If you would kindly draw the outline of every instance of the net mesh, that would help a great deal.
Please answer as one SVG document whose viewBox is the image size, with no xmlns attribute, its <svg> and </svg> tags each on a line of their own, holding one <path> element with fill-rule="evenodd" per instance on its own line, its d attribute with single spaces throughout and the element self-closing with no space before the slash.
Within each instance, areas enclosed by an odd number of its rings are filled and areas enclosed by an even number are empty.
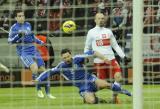
<svg viewBox="0 0 160 109">
<path fill-rule="evenodd" d="M 157 94 L 159 93 L 154 89 L 158 87 L 157 86 L 156 84 L 159 84 L 159 72 L 160 68 L 159 63 L 160 65 L 159 58 L 160 57 L 159 54 L 160 54 L 159 49 L 159 40 L 160 36 L 158 35 L 159 31 L 159 8 L 160 10 L 159 5 L 160 1 L 151 0 L 149 1 L 144 1 L 144 28 L 143 30 L 144 34 L 143 39 L 144 37 L 143 44 L 144 42 L 143 46 L 144 50 L 143 52 L 144 64 L 144 83 L 146 88 L 148 89 L 144 90 L 144 102 L 145 104 L 148 99 L 152 105 L 148 105 L 148 108 L 159 108 L 157 107 L 159 99 L 156 97 L 150 96 L 150 94 L 158 95 Z"/>
<path fill-rule="evenodd" d="M 71 81 L 66 81 L 62 76 L 56 75 L 50 77 L 51 83 L 52 88 L 51 89 L 52 94 L 58 98 L 54 100 L 46 99 L 48 98 L 42 99 L 37 98 L 37 92 L 31 82 L 31 70 L 25 69 L 22 63 L 18 57 L 16 53 L 16 49 L 14 45 L 12 46 L 8 44 L 7 40 L 8 36 L 8 32 L 12 24 L 15 23 L 14 12 L 15 9 L 21 9 L 25 11 L 26 21 L 31 22 L 32 30 L 35 35 L 41 35 L 46 36 L 50 43 L 48 43 L 49 50 L 53 52 L 50 53 L 50 59 L 46 63 L 46 68 L 51 68 L 57 65 L 57 63 L 61 61 L 60 52 L 62 48 L 70 48 L 73 54 L 82 54 L 83 52 L 86 35 L 89 29 L 93 28 L 95 25 L 94 21 L 94 17 L 97 12 L 101 12 L 108 17 L 106 17 L 106 27 L 112 29 L 118 43 L 121 47 L 127 56 L 131 58 L 132 56 L 132 0 L 16 0 L 0 0 L 0 50 L 1 48 L 0 57 L 0 62 L 9 68 L 9 73 L 5 73 L 3 69 L 0 72 L 0 87 L 2 87 L 0 90 L 0 108 L 5 108 L 12 109 L 16 106 L 17 108 L 26 109 L 28 108 L 33 109 L 48 108 L 46 109 L 55 108 L 59 109 L 74 108 L 72 109 L 79 108 L 92 109 L 96 108 L 101 109 L 107 107 L 113 109 L 118 107 L 114 104 L 108 105 L 109 104 L 89 105 L 83 104 L 83 99 L 79 96 L 77 88 L 71 86 Z M 160 0 L 144 0 L 144 18 L 143 20 L 144 24 L 143 33 L 144 31 L 143 40 L 143 47 L 144 69 L 143 73 L 144 77 L 144 105 L 145 109 L 158 109 L 160 98 L 157 96 L 160 95 L 159 91 L 160 87 L 158 86 L 160 81 L 160 34 L 159 36 L 160 28 Z M 133 76 L 132 67 L 132 62 L 125 65 L 123 61 L 119 63 L 122 69 L 124 79 L 123 80 L 123 86 L 132 92 L 132 74 Z M 61 27 L 64 21 L 71 20 L 75 21 L 77 26 L 77 30 L 72 34 L 67 34 L 63 32 Z M 126 96 L 120 95 L 121 103 L 123 105 L 118 105 L 119 108 L 124 109 L 132 108 L 132 99 Z M 98 91 L 97 95 L 109 101 L 112 95 L 110 91 L 103 90 L 99 92 Z M 94 71 L 93 62 L 89 62 L 91 63 L 87 64 L 89 70 Z M 121 60 L 117 55 L 117 60 Z M 108 81 L 112 81 L 109 78 Z"/>
</svg>

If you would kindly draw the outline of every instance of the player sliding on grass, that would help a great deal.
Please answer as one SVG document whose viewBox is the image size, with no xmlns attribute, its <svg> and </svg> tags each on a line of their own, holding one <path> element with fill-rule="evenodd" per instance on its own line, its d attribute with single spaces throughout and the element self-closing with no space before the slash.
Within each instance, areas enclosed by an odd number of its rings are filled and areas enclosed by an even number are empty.
<svg viewBox="0 0 160 109">
<path fill-rule="evenodd" d="M 102 59 L 106 62 L 108 62 L 108 60 L 102 55 L 97 52 L 91 51 L 89 51 L 85 54 L 81 55 L 77 55 L 73 57 L 72 56 L 71 51 L 68 49 L 63 49 L 61 52 L 61 56 L 63 61 L 59 63 L 56 67 L 42 73 L 40 75 L 36 80 L 39 88 L 40 87 L 41 87 L 40 83 L 44 81 L 52 75 L 59 73 L 67 80 L 71 80 L 74 86 L 78 87 L 80 95 L 83 97 L 85 103 L 91 104 L 95 104 L 99 102 L 99 100 L 97 96 L 96 98 L 95 92 L 102 89 L 106 88 L 107 89 L 111 89 L 112 91 L 116 91 L 120 93 L 125 94 L 129 96 L 131 96 L 131 94 L 126 90 L 122 89 L 120 85 L 118 84 L 112 84 L 105 81 L 106 80 L 99 79 L 95 76 L 89 73 L 88 72 L 85 68 L 84 65 L 86 61 L 87 59 L 88 61 L 88 57 L 95 56 L 96 56 Z"/>
</svg>

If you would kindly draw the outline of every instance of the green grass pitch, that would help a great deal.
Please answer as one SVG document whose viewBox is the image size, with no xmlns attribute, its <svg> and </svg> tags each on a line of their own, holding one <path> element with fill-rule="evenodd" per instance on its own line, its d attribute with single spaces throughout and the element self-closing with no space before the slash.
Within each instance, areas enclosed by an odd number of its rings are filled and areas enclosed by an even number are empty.
<svg viewBox="0 0 160 109">
<path fill-rule="evenodd" d="M 36 97 L 36 91 L 34 87 L 14 88 L 0 88 L 0 109 L 131 109 L 133 108 L 132 101 L 132 97 L 130 97 L 123 95 L 119 95 L 120 101 L 121 99 L 121 104 L 94 104 L 90 105 L 88 104 L 83 104 L 83 102 L 81 98 L 78 93 L 78 89 L 74 87 L 68 86 L 60 86 L 58 87 L 52 87 L 51 91 L 53 95 L 57 97 L 57 98 L 53 100 L 48 98 L 40 99 Z M 160 109 L 160 86 L 158 85 L 145 85 L 144 88 L 143 93 L 144 91 L 144 109 Z M 96 94 L 102 98 L 110 100 L 112 93 L 110 90 L 105 90 L 105 89 L 100 91 Z M 129 86 L 125 86 L 123 87 L 129 90 L 132 91 L 132 87 L 131 85 Z"/>
</svg>

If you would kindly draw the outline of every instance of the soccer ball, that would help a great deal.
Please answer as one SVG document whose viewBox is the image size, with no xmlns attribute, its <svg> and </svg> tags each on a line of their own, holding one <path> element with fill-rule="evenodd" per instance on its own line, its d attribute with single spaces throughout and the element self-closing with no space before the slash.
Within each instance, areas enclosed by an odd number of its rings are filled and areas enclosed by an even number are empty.
<svg viewBox="0 0 160 109">
<path fill-rule="evenodd" d="M 62 28 L 65 33 L 69 34 L 76 30 L 76 25 L 74 21 L 70 20 L 66 21 L 65 21 L 62 26 Z"/>
</svg>

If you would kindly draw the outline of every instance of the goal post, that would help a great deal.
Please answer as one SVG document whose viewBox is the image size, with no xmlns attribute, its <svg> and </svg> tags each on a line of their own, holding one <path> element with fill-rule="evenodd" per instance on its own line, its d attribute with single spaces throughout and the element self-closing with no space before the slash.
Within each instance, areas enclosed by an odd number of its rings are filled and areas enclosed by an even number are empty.
<svg viewBox="0 0 160 109">
<path fill-rule="evenodd" d="M 142 42 L 143 36 L 143 14 L 144 16 L 143 9 L 143 0 L 133 0 L 133 73 L 134 71 L 133 76 L 133 109 L 143 109 L 143 52 L 142 54 L 143 50 L 142 48 L 143 40 Z"/>
</svg>

